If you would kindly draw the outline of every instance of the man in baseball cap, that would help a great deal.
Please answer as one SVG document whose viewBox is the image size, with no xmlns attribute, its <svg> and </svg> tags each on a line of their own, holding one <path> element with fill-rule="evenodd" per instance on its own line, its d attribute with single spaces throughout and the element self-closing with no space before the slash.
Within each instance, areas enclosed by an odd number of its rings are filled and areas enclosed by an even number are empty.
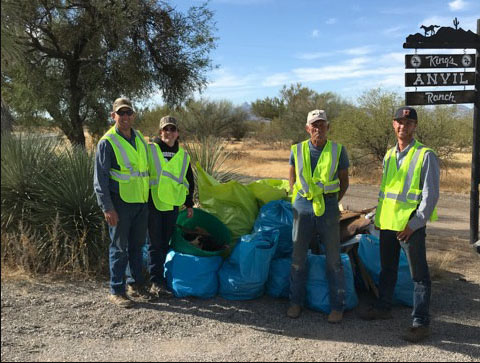
<svg viewBox="0 0 480 363">
<path fill-rule="evenodd" d="M 328 122 L 326 112 L 323 110 L 315 109 L 317 110 L 313 110 L 308 113 L 306 125 L 310 125 L 319 120 L 322 120 Z"/>
<path fill-rule="evenodd" d="M 327 116 L 325 110 L 315 109 L 308 113 L 305 129 L 311 138 L 292 146 L 290 159 L 289 182 L 292 192 L 292 207 L 294 211 L 293 232 L 293 250 L 290 277 L 290 305 L 287 311 L 287 316 L 291 318 L 298 318 L 308 298 L 306 293 L 307 271 L 307 254 L 314 235 L 314 244 L 322 243 L 325 249 L 327 276 L 330 294 L 329 299 L 331 311 L 328 317 L 328 323 L 340 323 L 343 318 L 343 313 L 345 306 L 345 285 L 343 267 L 340 256 L 339 213 L 338 201 L 342 198 L 348 187 L 348 170 L 349 162 L 345 148 L 340 144 L 332 141 L 327 138 L 329 127 Z"/>
<path fill-rule="evenodd" d="M 397 109 L 394 116 L 394 120 L 408 119 L 416 121 L 418 121 L 417 114 L 416 110 L 413 108 L 408 106 L 404 106 Z"/>
<path fill-rule="evenodd" d="M 145 300 L 150 298 L 144 287 L 145 279 L 142 272 L 142 248 L 147 236 L 149 184 L 147 142 L 140 131 L 133 128 L 135 117 L 135 111 L 130 100 L 124 97 L 119 97 L 113 103 L 111 117 L 115 123 L 99 141 L 95 157 L 94 187 L 98 203 L 104 214 L 105 219 L 108 225 L 111 242 L 109 248 L 110 288 L 109 300 L 118 306 L 126 308 L 131 308 L 134 304 L 131 298 Z M 125 274 L 129 269 L 130 273 L 125 280 Z"/>
<path fill-rule="evenodd" d="M 116 99 L 113 104 L 113 112 L 116 112 L 123 108 L 129 109 L 135 112 L 135 111 L 130 100 L 128 98 L 122 97 Z"/>
<path fill-rule="evenodd" d="M 415 343 L 425 339 L 430 335 L 430 321 L 429 308 L 431 292 L 431 281 L 426 256 L 426 223 L 437 219 L 436 206 L 439 196 L 439 179 L 440 175 L 438 159 L 433 151 L 415 139 L 414 134 L 418 122 L 417 111 L 408 105 L 397 109 L 394 115 L 392 124 L 398 143 L 387 152 L 383 162 L 383 172 L 378 204 L 375 217 L 375 224 L 380 230 L 380 251 L 381 269 L 379 281 L 379 298 L 371 308 L 359 314 L 364 320 L 391 319 L 392 300 L 397 279 L 400 248 L 404 250 L 408 261 L 414 286 L 413 293 L 413 301 L 412 324 L 402 336 L 404 340 Z"/>
</svg>

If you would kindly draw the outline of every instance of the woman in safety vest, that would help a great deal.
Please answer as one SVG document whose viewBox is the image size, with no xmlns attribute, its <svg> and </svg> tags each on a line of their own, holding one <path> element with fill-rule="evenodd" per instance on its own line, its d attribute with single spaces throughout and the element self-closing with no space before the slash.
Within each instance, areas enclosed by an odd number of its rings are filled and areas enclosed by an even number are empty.
<svg viewBox="0 0 480 363">
<path fill-rule="evenodd" d="M 167 294 L 166 285 L 164 277 L 164 265 L 169 246 L 169 242 L 173 233 L 179 210 L 179 206 L 184 205 L 187 209 L 187 218 L 193 217 L 193 195 L 195 186 L 193 174 L 190 164 L 190 157 L 183 148 L 179 147 L 178 139 L 179 133 L 177 120 L 171 116 L 165 116 L 159 122 L 159 137 L 155 138 L 153 143 L 148 144 L 149 157 L 150 193 L 148 204 L 149 208 L 148 226 L 149 236 L 148 252 L 149 256 L 148 268 L 151 284 L 150 293 L 157 297 Z"/>
</svg>

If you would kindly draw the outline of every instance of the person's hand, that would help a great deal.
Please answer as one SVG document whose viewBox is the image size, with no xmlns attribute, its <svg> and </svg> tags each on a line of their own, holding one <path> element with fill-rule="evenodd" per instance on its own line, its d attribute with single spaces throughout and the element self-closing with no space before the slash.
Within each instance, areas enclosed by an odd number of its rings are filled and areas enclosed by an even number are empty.
<svg viewBox="0 0 480 363">
<path fill-rule="evenodd" d="M 397 238 L 399 241 L 407 243 L 414 231 L 407 225 L 405 229 L 402 231 L 397 233 Z"/>
<path fill-rule="evenodd" d="M 187 218 L 192 218 L 193 216 L 193 212 L 194 214 L 193 208 L 189 207 L 187 209 Z"/>
<path fill-rule="evenodd" d="M 114 227 L 116 226 L 119 220 L 119 218 L 117 212 L 114 209 L 104 212 L 104 214 L 106 221 L 109 226 Z"/>
</svg>

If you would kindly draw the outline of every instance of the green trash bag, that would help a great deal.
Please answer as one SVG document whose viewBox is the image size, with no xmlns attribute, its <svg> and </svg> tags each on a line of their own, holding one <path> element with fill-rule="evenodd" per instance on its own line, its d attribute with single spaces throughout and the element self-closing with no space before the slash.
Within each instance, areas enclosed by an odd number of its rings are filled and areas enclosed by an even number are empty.
<svg viewBox="0 0 480 363">
<path fill-rule="evenodd" d="M 290 187 L 288 180 L 272 179 L 262 179 L 253 182 L 247 185 L 247 187 L 254 195 L 259 205 L 259 208 L 271 201 L 278 200 L 290 200 L 288 195 Z"/>
<path fill-rule="evenodd" d="M 232 238 L 235 242 L 241 236 L 250 233 L 252 229 L 259 210 L 255 196 L 250 189 L 236 181 L 230 181 L 226 183 L 220 183 L 202 169 L 197 161 L 196 167 L 197 171 L 197 181 L 199 196 L 199 201 L 202 208 L 215 216 L 223 222 L 232 233 Z"/>
<path fill-rule="evenodd" d="M 200 227 L 208 232 L 218 244 L 218 246 L 227 246 L 226 248 L 216 251 L 206 251 L 192 244 L 184 238 L 182 229 L 176 226 L 171 239 L 171 245 L 174 251 L 185 254 L 204 257 L 217 256 L 228 257 L 233 247 L 233 242 L 230 231 L 228 229 L 219 219 L 205 211 L 197 208 L 193 208 L 194 212 L 192 219 L 187 217 L 187 210 L 183 210 L 179 213 L 176 224 L 193 231 L 196 227 Z"/>
</svg>

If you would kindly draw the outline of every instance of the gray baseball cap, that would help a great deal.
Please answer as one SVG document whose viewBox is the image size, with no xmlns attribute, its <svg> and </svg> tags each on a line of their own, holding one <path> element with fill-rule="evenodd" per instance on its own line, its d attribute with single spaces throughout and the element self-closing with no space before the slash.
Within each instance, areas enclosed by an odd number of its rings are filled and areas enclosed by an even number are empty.
<svg viewBox="0 0 480 363">
<path fill-rule="evenodd" d="M 327 121 L 328 123 L 326 112 L 323 110 L 315 109 L 317 110 L 313 110 L 308 113 L 306 125 L 310 125 L 316 121 L 321 120 Z"/>
</svg>

